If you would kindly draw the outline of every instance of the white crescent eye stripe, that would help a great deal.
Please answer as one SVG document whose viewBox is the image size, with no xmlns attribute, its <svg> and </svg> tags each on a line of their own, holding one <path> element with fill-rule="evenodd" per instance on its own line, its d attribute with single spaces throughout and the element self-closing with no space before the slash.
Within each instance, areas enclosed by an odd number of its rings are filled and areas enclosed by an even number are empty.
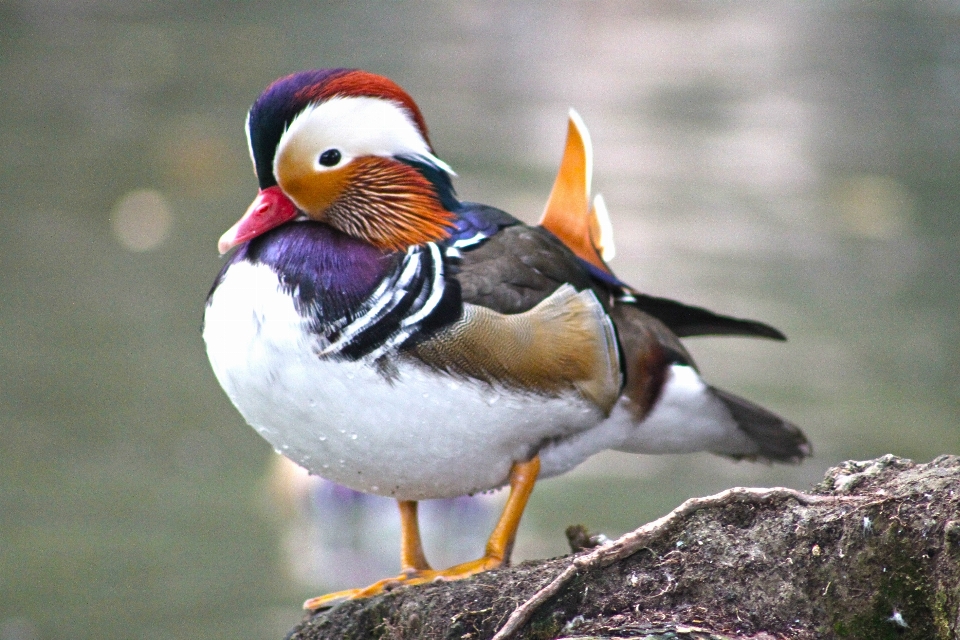
<svg viewBox="0 0 960 640">
<path fill-rule="evenodd" d="M 434 156 L 412 117 L 402 105 L 390 100 L 371 97 L 336 97 L 309 105 L 291 121 L 278 143 L 275 159 L 295 140 L 298 148 L 305 148 L 314 159 L 315 168 L 320 171 L 342 166 L 354 158 L 369 155 L 386 157 L 405 156 L 421 157 L 443 170 L 452 173 L 448 165 Z M 342 159 L 335 165 L 325 166 L 319 162 L 320 155 L 331 149 L 339 151 Z"/>
</svg>

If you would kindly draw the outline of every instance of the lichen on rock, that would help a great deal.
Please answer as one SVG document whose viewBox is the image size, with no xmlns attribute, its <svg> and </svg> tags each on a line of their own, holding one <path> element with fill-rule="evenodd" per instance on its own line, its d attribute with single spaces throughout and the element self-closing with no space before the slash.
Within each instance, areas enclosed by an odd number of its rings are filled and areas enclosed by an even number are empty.
<svg viewBox="0 0 960 640">
<path fill-rule="evenodd" d="M 292 640 L 316 640 L 328 638 L 449 638 L 477 640 L 500 634 L 499 638 L 752 638 L 952 639 L 960 634 L 960 456 L 942 456 L 925 465 L 888 455 L 875 460 L 841 463 L 807 494 L 786 489 L 737 489 L 688 502 L 669 515 L 613 542 L 578 554 L 491 571 L 463 581 L 402 588 L 368 600 L 352 601 L 307 617 L 288 637 Z"/>
</svg>

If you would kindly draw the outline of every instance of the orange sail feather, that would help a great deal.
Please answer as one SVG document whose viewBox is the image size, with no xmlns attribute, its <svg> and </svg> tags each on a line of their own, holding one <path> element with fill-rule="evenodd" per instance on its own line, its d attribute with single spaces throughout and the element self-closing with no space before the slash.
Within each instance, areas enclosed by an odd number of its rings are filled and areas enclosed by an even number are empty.
<svg viewBox="0 0 960 640">
<path fill-rule="evenodd" d="M 604 260 L 612 258 L 614 252 L 611 226 L 602 197 L 597 196 L 591 208 L 590 195 L 592 172 L 592 146 L 589 133 L 578 113 L 571 108 L 569 115 L 568 131 L 564 153 L 557 176 L 539 224 L 555 235 L 581 259 L 606 272 L 611 272 Z"/>
</svg>

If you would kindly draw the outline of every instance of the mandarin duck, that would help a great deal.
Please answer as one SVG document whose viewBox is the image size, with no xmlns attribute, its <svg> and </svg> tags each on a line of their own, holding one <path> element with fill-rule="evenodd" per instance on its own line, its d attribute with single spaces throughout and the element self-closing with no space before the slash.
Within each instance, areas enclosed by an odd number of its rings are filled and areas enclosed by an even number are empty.
<svg viewBox="0 0 960 640">
<path fill-rule="evenodd" d="M 536 479 L 562 474 L 603 449 L 650 454 L 707 451 L 737 459 L 798 461 L 810 453 L 808 441 L 797 427 L 753 403 L 705 383 L 679 337 L 719 334 L 785 339 L 776 328 L 641 293 L 618 279 L 606 264 L 613 250 L 609 222 L 601 198 L 590 205 L 591 148 L 585 127 L 572 110 L 560 169 L 540 224 L 532 227 L 493 207 L 457 199 L 450 167 L 435 155 L 421 111 L 409 95 L 389 79 L 361 70 L 327 69 L 294 73 L 270 84 L 247 113 L 246 133 L 260 192 L 244 215 L 218 240 L 221 255 L 236 247 L 217 277 L 206 301 L 203 335 L 213 372 L 238 411 L 275 449 L 312 473 L 357 490 L 397 499 L 401 518 L 401 574 L 365 587 L 314 598 L 304 605 L 312 610 L 342 599 L 371 596 L 398 585 L 461 578 L 508 563 L 520 519 Z M 481 558 L 442 570 L 431 569 L 421 544 L 416 503 L 510 486 L 507 502 Z"/>
</svg>

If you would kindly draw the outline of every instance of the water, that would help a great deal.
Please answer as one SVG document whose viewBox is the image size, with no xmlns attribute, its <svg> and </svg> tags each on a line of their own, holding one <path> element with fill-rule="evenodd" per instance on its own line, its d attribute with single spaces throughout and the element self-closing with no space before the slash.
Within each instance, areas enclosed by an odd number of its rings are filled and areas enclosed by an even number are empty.
<svg viewBox="0 0 960 640">
<path fill-rule="evenodd" d="M 734 339 L 698 339 L 687 342 L 709 381 L 776 408 L 806 429 L 817 457 L 795 469 L 732 463 L 708 456 L 665 457 L 599 456 L 568 476 L 542 483 L 535 492 L 516 547 L 521 558 L 563 553 L 562 528 L 577 521 L 613 536 L 664 513 L 686 497 L 739 484 L 809 486 L 834 462 L 890 452 L 922 460 L 960 449 L 957 395 L 960 202 L 960 11 L 954 2 L 810 5 L 798 3 L 483 3 L 208 3 L 161 8 L 139 3 L 32 1 L 0 5 L 0 182 L 3 186 L 0 303 L 0 640 L 47 638 L 278 638 L 297 618 L 297 602 L 322 590 L 297 580 L 286 563 L 287 507 L 264 487 L 271 449 L 237 416 L 208 369 L 199 332 L 203 299 L 220 264 L 214 243 L 256 193 L 242 130 L 245 109 L 268 82 L 286 72 L 316 66 L 358 66 L 392 76 L 414 95 L 427 118 L 436 152 L 457 170 L 459 193 L 535 221 L 546 198 L 562 146 L 567 108 L 575 106 L 593 133 L 596 189 L 602 191 L 614 220 L 617 274 L 646 291 L 770 322 L 791 336 L 787 345 Z"/>
</svg>

